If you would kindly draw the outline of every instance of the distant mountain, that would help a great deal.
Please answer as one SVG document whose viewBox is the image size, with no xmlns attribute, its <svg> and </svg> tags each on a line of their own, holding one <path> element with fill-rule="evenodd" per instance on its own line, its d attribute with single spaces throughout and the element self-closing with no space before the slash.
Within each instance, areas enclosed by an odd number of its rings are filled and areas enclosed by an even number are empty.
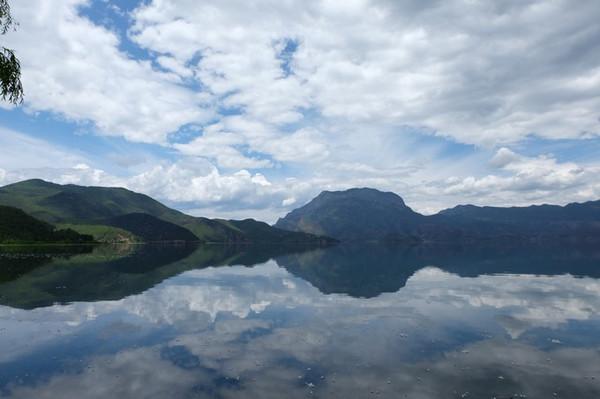
<svg viewBox="0 0 600 399">
<path fill-rule="evenodd" d="M 565 206 L 549 205 L 535 205 L 524 207 L 490 207 L 488 206 L 480 207 L 472 205 L 461 205 L 441 211 L 440 215 L 472 220 L 488 222 L 512 224 L 532 223 L 539 224 L 561 222 L 596 222 L 600 221 L 600 200 L 581 203 L 572 203 Z"/>
<path fill-rule="evenodd" d="M 415 212 L 406 205 L 400 196 L 390 192 L 383 192 L 368 188 L 355 188 L 344 191 L 324 191 L 303 207 L 294 210 L 283 218 L 278 220 L 274 226 L 283 229 L 320 234 L 336 238 L 343 241 L 352 240 L 414 240 L 414 232 L 416 227 L 424 222 L 425 217 Z"/>
<path fill-rule="evenodd" d="M 466 242 L 486 240 L 547 240 L 600 241 L 600 201 L 562 206 L 549 205 L 505 208 L 464 205 L 442 211 L 436 215 L 426 216 L 412 211 L 397 194 L 372 189 L 362 188 L 335 192 L 324 191 L 304 206 L 294 210 L 276 223 L 276 227 L 296 231 L 323 234 L 344 241 L 459 241 Z"/>
<path fill-rule="evenodd" d="M 300 232 L 281 231 L 255 220 L 231 221 L 190 216 L 166 206 L 148 196 L 122 188 L 100 187 L 87 187 L 69 184 L 64 186 L 36 179 L 11 184 L 0 188 L 0 204 L 19 208 L 30 215 L 49 223 L 65 225 L 80 231 L 100 231 L 102 226 L 115 226 L 137 235 L 134 230 L 148 239 L 159 237 L 166 228 L 169 232 L 169 237 L 199 240 L 209 242 L 293 242 L 319 242 L 327 239 Z M 144 214 L 159 220 L 153 220 L 138 214 Z"/>
<path fill-rule="evenodd" d="M 80 234 L 70 229 L 57 229 L 50 224 L 39 220 L 29 215 L 17 208 L 6 206 L 0 206 L 0 243 L 88 243 L 93 242 L 93 237 Z"/>
</svg>

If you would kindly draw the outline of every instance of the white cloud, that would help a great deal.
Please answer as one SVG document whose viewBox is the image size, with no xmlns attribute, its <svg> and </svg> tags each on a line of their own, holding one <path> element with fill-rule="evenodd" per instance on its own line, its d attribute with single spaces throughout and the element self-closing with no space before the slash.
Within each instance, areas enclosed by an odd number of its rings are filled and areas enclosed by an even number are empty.
<svg viewBox="0 0 600 399">
<path fill-rule="evenodd" d="M 134 190 L 140 190 L 167 200 L 175 202 L 192 202 L 205 205 L 217 204 L 224 205 L 229 202 L 235 202 L 238 207 L 242 208 L 246 205 L 252 205 L 265 200 L 271 193 L 271 183 L 260 173 L 253 174 L 243 169 L 231 174 L 223 175 L 215 167 L 208 163 L 188 162 L 181 161 L 177 163 L 157 166 L 151 170 L 132 177 L 125 181 L 126 186 Z"/>
<path fill-rule="evenodd" d="M 481 177 L 470 176 L 463 178 L 453 177 L 446 180 L 444 184 L 443 193 L 451 195 L 461 195 L 479 199 L 479 203 L 518 204 L 509 198 L 515 198 L 523 204 L 546 202 L 563 204 L 568 202 L 583 201 L 600 195 L 600 186 L 595 178 L 600 170 L 600 165 L 594 164 L 583 166 L 573 162 L 560 162 L 551 155 L 543 155 L 536 157 L 528 157 L 520 155 L 506 148 L 500 148 L 489 163 L 497 168 L 497 174 L 491 174 Z"/>
<path fill-rule="evenodd" d="M 60 167 L 71 167 L 77 164 L 86 162 L 86 157 L 77 151 L 57 145 L 53 145 L 45 140 L 32 137 L 13 130 L 4 128 L 0 125 L 0 167 L 5 169 L 7 176 L 12 171 L 17 170 L 32 169 L 42 169 L 49 166 Z"/>
<path fill-rule="evenodd" d="M 323 143 L 322 135 L 318 132 L 308 129 L 301 129 L 291 134 L 268 140 L 261 144 L 259 148 L 263 149 L 263 151 L 272 154 L 277 159 L 283 161 L 318 161 L 327 158 L 329 154 L 326 144 Z"/>
<path fill-rule="evenodd" d="M 508 148 L 503 147 L 499 149 L 491 160 L 490 163 L 492 166 L 501 168 L 506 166 L 512 163 L 517 162 L 522 159 L 520 156 Z"/>
<path fill-rule="evenodd" d="M 16 49 L 22 65 L 22 70 L 26 109 L 52 111 L 78 123 L 90 121 L 101 134 L 122 136 L 131 141 L 165 143 L 168 135 L 176 131 L 185 124 L 202 122 L 213 114 L 206 109 L 210 105 L 206 96 L 182 86 L 178 74 L 156 71 L 148 61 L 136 60 L 119 50 L 120 40 L 117 34 L 97 25 L 79 15 L 79 9 L 90 3 L 85 0 L 61 0 L 50 3 L 39 0 L 25 4 L 19 1 L 12 5 L 14 16 L 20 23 L 18 30 L 6 36 L 8 46 Z M 39 44 L 43 37 L 43 47 Z"/>
<path fill-rule="evenodd" d="M 325 119 L 357 121 L 382 125 L 421 126 L 462 142 L 484 144 L 518 140 L 532 133 L 551 138 L 599 135 L 598 115 L 600 92 L 598 45 L 600 33 L 592 28 L 600 14 L 593 1 L 581 3 L 576 9 L 566 2 L 553 3 L 533 2 L 516 7 L 497 7 L 458 0 L 441 3 L 425 2 L 421 4 L 374 1 L 337 3 L 318 1 L 296 3 L 239 1 L 204 3 L 183 0 L 175 2 L 154 1 L 136 10 L 131 36 L 141 46 L 170 55 L 185 64 L 201 53 L 195 72 L 198 79 L 227 106 L 243 107 L 245 116 L 273 126 L 300 120 L 304 108 L 315 107 Z M 291 72 L 288 76 L 282 68 L 281 49 L 291 39 L 298 46 L 288 63 Z M 561 21 L 549 25 L 544 21 Z"/>
<path fill-rule="evenodd" d="M 223 168 L 233 169 L 238 168 L 265 168 L 273 166 L 270 160 L 245 156 L 237 147 L 247 147 L 245 138 L 241 134 L 218 131 L 214 131 L 214 129 L 208 129 L 204 134 L 188 143 L 182 144 L 174 144 L 174 147 L 179 150 L 182 154 L 203 157 L 210 159 L 214 159 L 219 166 Z"/>
</svg>

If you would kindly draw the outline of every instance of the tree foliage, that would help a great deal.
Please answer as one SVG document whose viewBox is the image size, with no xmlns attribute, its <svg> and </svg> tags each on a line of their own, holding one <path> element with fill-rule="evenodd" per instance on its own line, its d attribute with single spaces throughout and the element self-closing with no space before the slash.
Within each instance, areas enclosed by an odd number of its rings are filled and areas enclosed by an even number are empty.
<svg viewBox="0 0 600 399">
<path fill-rule="evenodd" d="M 23 89 L 21 81 L 21 68 L 20 63 L 13 50 L 0 46 L 0 95 L 3 99 L 15 104 L 22 102 L 23 96 Z M 10 6 L 7 0 L 0 0 L 0 35 L 6 34 L 9 30 L 17 25 L 13 19 L 10 10 Z"/>
</svg>

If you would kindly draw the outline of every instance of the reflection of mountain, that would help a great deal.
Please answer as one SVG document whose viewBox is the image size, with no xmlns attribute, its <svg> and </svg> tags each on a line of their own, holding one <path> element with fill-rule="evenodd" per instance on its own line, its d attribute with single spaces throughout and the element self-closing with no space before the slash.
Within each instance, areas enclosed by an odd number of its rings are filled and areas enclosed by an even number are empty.
<svg viewBox="0 0 600 399">
<path fill-rule="evenodd" d="M 0 258 L 0 304 L 27 309 L 76 301 L 116 300 L 142 292 L 168 278 L 188 270 L 210 266 L 229 265 L 233 264 L 251 266 L 258 263 L 264 263 L 272 257 L 306 249 L 302 246 L 279 246 L 261 245 L 241 246 L 207 245 L 198 247 L 194 245 L 141 245 L 143 246 L 105 247 L 96 247 L 94 251 L 87 254 L 73 256 L 62 252 L 58 254 L 46 253 L 32 254 L 29 249 L 27 253 L 3 254 Z"/>
<path fill-rule="evenodd" d="M 390 245 L 368 244 L 358 246 L 344 245 L 297 254 L 283 256 L 276 259 L 277 263 L 293 274 L 308 281 L 324 294 L 343 293 L 355 297 L 374 297 L 385 292 L 394 292 L 405 286 L 407 279 L 420 269 L 427 266 L 434 266 L 463 277 L 474 277 L 485 274 L 496 274 L 500 273 L 554 275 L 567 274 L 600 278 L 600 250 L 588 247 L 543 247 L 469 246 L 427 245 L 406 247 Z"/>
<path fill-rule="evenodd" d="M 374 297 L 383 292 L 395 292 L 404 286 L 408 278 L 423 265 L 409 260 L 411 255 L 406 253 L 411 249 L 373 244 L 374 245 L 352 246 L 341 245 L 325 250 L 317 250 L 301 254 L 285 256 L 276 259 L 277 263 L 285 268 L 291 273 L 308 281 L 324 294 L 343 293 L 356 297 Z"/>
<path fill-rule="evenodd" d="M 78 246 L 45 246 L 41 247 L 27 246 L 5 246 L 0 249 L 0 284 L 9 281 L 14 280 L 23 275 L 39 267 L 44 264 L 51 262 L 53 258 L 67 258 L 79 254 L 92 252 L 93 246 Z"/>
<path fill-rule="evenodd" d="M 208 245 L 199 247 L 187 245 L 149 245 L 115 248 L 98 247 L 77 249 L 88 253 L 68 256 L 63 249 L 57 248 L 55 255 L 44 252 L 36 254 L 4 253 L 0 257 L 0 304 L 27 309 L 75 301 L 115 300 L 142 292 L 166 279 L 188 270 L 210 266 L 231 265 L 252 266 L 275 258 L 278 264 L 296 276 L 309 282 L 324 294 L 343 293 L 355 297 L 375 297 L 382 293 L 398 291 L 415 272 L 427 266 L 435 266 L 446 271 L 465 277 L 502 273 L 555 275 L 568 273 L 573 275 L 600 278 L 600 251 L 588 248 L 571 248 L 479 246 L 418 246 L 406 247 L 390 245 L 367 244 L 359 246 L 342 245 L 308 251 L 311 247 L 258 245 L 240 246 Z"/>
</svg>

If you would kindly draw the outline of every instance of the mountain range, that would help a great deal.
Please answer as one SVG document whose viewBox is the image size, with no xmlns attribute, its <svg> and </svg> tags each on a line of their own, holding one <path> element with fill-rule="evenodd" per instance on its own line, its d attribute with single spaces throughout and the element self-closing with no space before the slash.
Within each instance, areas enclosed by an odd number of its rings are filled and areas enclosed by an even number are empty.
<svg viewBox="0 0 600 399">
<path fill-rule="evenodd" d="M 122 188 L 100 187 L 87 187 L 69 184 L 63 185 L 32 179 L 0 187 L 0 206 L 11 207 L 0 213 L 0 232 L 4 241 L 32 241 L 32 235 L 19 233 L 19 226 L 29 226 L 42 235 L 36 241 L 86 241 L 91 235 L 95 241 L 114 242 L 193 241 L 239 243 L 317 243 L 381 241 L 409 243 L 436 242 L 476 242 L 484 240 L 529 242 L 538 241 L 600 242 L 600 201 L 570 204 L 565 206 L 543 205 L 504 208 L 463 205 L 441 211 L 434 215 L 424 215 L 414 211 L 397 194 L 369 188 L 355 188 L 343 191 L 324 191 L 305 205 L 290 212 L 273 226 L 252 219 L 240 220 L 211 219 L 191 216 L 166 206 L 148 196 Z M 11 238 L 10 226 L 15 226 L 13 233 Z"/>
<path fill-rule="evenodd" d="M 251 219 L 237 220 L 211 219 L 191 216 L 170 208 L 146 195 L 138 193 L 122 188 L 100 187 L 87 187 L 69 184 L 61 185 L 38 179 L 32 179 L 0 187 L 0 205 L 18 208 L 33 218 L 60 228 L 67 228 L 83 234 L 90 234 L 98 241 L 189 241 L 246 243 L 329 242 L 333 240 L 308 233 L 288 231 L 272 227 L 265 223 Z"/>
<path fill-rule="evenodd" d="M 564 206 L 548 205 L 503 208 L 499 207 L 480 207 L 472 205 L 463 205 L 444 210 L 434 215 L 423 215 L 411 210 L 398 194 L 367 188 L 355 188 L 343 191 L 324 191 L 306 205 L 294 210 L 276 222 L 275 227 L 288 230 L 324 235 L 343 241 L 398 241 L 407 242 L 504 240 L 551 241 L 560 240 L 579 241 L 600 241 L 600 201 L 592 201 L 584 203 L 575 203 Z"/>
</svg>

